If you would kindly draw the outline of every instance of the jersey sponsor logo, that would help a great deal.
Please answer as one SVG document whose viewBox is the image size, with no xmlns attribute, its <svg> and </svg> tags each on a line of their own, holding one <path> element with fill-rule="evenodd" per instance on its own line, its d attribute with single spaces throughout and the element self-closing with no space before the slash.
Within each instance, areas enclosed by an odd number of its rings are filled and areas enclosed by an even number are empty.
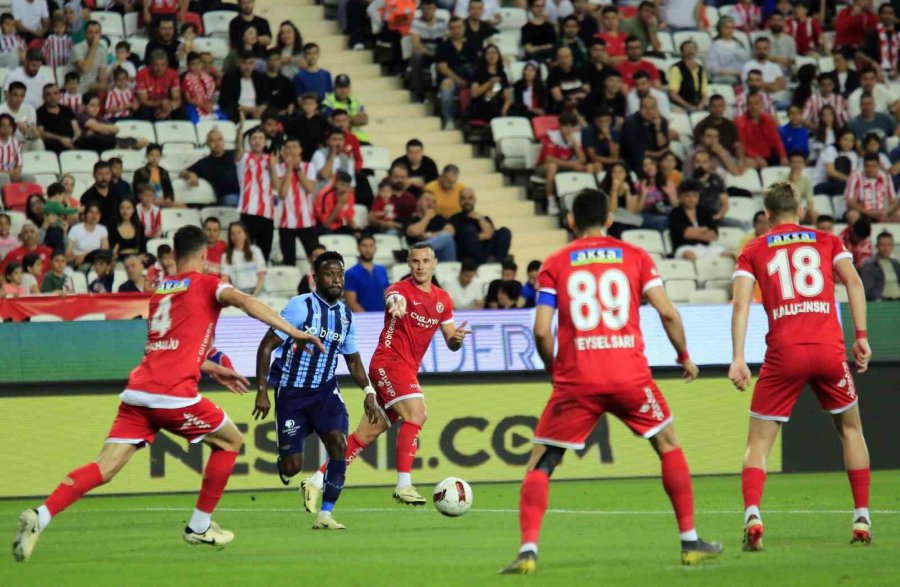
<svg viewBox="0 0 900 587">
<path fill-rule="evenodd" d="M 665 416 L 661 407 L 655 397 L 651 388 L 645 386 L 644 390 L 647 401 L 641 406 L 640 411 L 642 413 L 652 412 L 653 418 L 661 422 Z"/>
<path fill-rule="evenodd" d="M 382 367 L 378 367 L 378 373 L 379 379 L 377 383 L 377 387 L 384 389 L 388 396 L 392 397 L 392 398 L 396 396 L 396 392 L 391 381 L 388 376 L 385 369 Z"/>
<path fill-rule="evenodd" d="M 171 339 L 160 340 L 145 344 L 145 353 L 163 350 L 177 350 L 180 344 L 179 339 L 169 338 Z"/>
<path fill-rule="evenodd" d="M 814 231 L 797 231 L 795 232 L 769 235 L 767 238 L 768 247 L 774 247 L 795 244 L 803 244 L 816 242 L 816 236 Z"/>
<path fill-rule="evenodd" d="M 635 335 L 600 335 L 598 336 L 575 337 L 575 342 L 576 350 L 580 351 L 589 350 L 628 349 L 635 348 Z"/>
<path fill-rule="evenodd" d="M 182 280 L 177 280 L 163 281 L 158 287 L 156 291 L 157 294 L 169 294 L 187 291 L 191 281 L 190 277 Z"/>
<path fill-rule="evenodd" d="M 787 304 L 773 308 L 772 315 L 773 320 L 777 320 L 786 316 L 792 316 L 800 314 L 812 313 L 831 314 L 831 303 L 823 301 L 804 301 L 795 303 Z"/>
<path fill-rule="evenodd" d="M 574 251 L 570 252 L 570 266 L 582 266 L 594 264 L 611 264 L 623 262 L 623 250 L 620 248 L 594 248 Z"/>
<path fill-rule="evenodd" d="M 289 436 L 293 436 L 297 434 L 299 427 L 297 423 L 293 419 L 289 419 L 284 422 L 284 427 L 282 431 L 285 435 Z"/>
<path fill-rule="evenodd" d="M 342 320 L 342 324 L 344 327 L 344 332 L 338 333 L 323 327 L 318 329 L 314 326 L 309 326 L 305 328 L 305 332 L 318 337 L 321 341 L 343 342 L 346 330 L 346 322 Z"/>
<path fill-rule="evenodd" d="M 392 344 L 392 339 L 395 328 L 397 321 L 396 317 L 392 317 L 388 326 L 385 332 L 385 337 L 383 343 L 386 348 L 391 348 Z"/>
<path fill-rule="evenodd" d="M 430 318 L 417 313 L 415 311 L 410 314 L 410 316 L 415 322 L 419 327 L 428 328 L 436 327 L 439 323 L 439 319 L 434 318 Z"/>
<path fill-rule="evenodd" d="M 188 412 L 184 412 L 183 417 L 184 421 L 179 429 L 184 430 L 191 428 L 202 429 L 210 429 L 212 426 L 200 418 Z"/>
</svg>

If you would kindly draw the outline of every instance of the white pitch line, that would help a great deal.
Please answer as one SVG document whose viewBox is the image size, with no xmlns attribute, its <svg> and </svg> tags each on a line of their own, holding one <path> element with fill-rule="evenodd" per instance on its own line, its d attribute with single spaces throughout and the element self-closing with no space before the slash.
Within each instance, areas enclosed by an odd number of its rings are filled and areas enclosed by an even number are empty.
<svg viewBox="0 0 900 587">
<path fill-rule="evenodd" d="M 626 516 L 643 515 L 648 516 L 673 515 L 672 510 L 646 511 L 612 510 L 590 510 L 548 509 L 546 513 L 557 514 L 613 516 Z M 112 513 L 192 512 L 192 508 L 160 507 L 148 508 L 92 509 L 69 511 L 66 515 L 77 514 Z M 763 510 L 767 515 L 772 514 L 801 515 L 843 515 L 852 514 L 852 510 L 802 510 L 796 509 L 776 510 Z M 226 508 L 216 508 L 216 512 L 253 513 L 286 513 L 301 512 L 300 508 Z M 414 513 L 431 510 L 406 510 L 399 508 L 339 508 L 341 512 L 364 513 Z M 699 515 L 742 515 L 741 510 L 705 510 L 694 511 Z M 502 514 L 519 514 L 518 509 L 480 509 L 476 508 L 470 511 L 479 513 Z M 871 514 L 888 515 L 900 515 L 900 510 L 871 510 Z M 7 515 L 18 513 L 18 511 L 7 510 L 0 513 Z"/>
</svg>

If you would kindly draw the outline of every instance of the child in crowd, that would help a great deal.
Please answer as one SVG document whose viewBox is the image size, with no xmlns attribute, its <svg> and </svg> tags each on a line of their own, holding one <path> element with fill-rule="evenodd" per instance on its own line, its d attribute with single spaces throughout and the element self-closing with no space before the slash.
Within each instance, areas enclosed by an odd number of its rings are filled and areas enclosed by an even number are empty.
<svg viewBox="0 0 900 587">
<path fill-rule="evenodd" d="M 88 289 L 90 293 L 101 294 L 114 292 L 113 285 L 112 256 L 111 251 L 102 250 L 94 252 L 94 258 L 92 266 L 96 274 L 96 278 L 89 284 Z"/>
<path fill-rule="evenodd" d="M 61 183 L 55 182 L 47 186 L 47 194 L 44 206 L 44 215 L 53 214 L 59 216 L 60 221 L 57 225 L 66 230 L 70 226 L 74 226 L 78 221 L 78 208 L 71 205 L 71 202 L 67 202 L 67 197 L 65 188 Z M 67 224 L 63 224 L 63 219 Z"/>
<path fill-rule="evenodd" d="M 108 92 L 105 103 L 106 118 L 111 121 L 132 118 L 139 107 L 139 102 L 132 88 L 128 73 L 125 69 L 118 67 L 113 71 L 114 87 Z"/>
<path fill-rule="evenodd" d="M 207 120 L 216 120 L 228 118 L 217 107 L 215 103 L 216 81 L 213 76 L 203 70 L 202 60 L 199 54 L 191 51 L 187 56 L 188 71 L 182 79 L 182 94 L 186 103 L 185 108 L 188 114 L 189 119 L 194 123 Z"/>
<path fill-rule="evenodd" d="M 11 297 L 15 298 L 27 295 L 28 291 L 23 284 L 23 273 L 21 264 L 16 262 L 11 262 L 6 267 L 4 275 L 6 280 L 2 288 L 2 297 L 7 298 Z"/>
<path fill-rule="evenodd" d="M 132 59 L 131 46 L 127 41 L 121 41 L 116 44 L 115 51 L 115 61 L 109 66 L 112 71 L 121 68 L 126 71 L 129 79 L 129 87 L 133 88 L 135 84 L 135 80 L 137 72 L 137 67 L 134 60 Z"/>
<path fill-rule="evenodd" d="M 0 262 L 12 250 L 19 246 L 19 239 L 11 234 L 11 217 L 6 213 L 0 213 Z"/>
<path fill-rule="evenodd" d="M 68 107 L 76 114 L 81 113 L 83 109 L 82 98 L 79 90 L 80 84 L 80 77 L 77 72 L 71 71 L 65 74 L 64 81 L 65 92 L 60 98 L 60 103 Z"/>
<path fill-rule="evenodd" d="M 22 143 L 14 136 L 15 126 L 15 121 L 11 115 L 5 113 L 0 115 L 0 187 L 9 183 L 18 182 L 22 180 Z"/>
<path fill-rule="evenodd" d="M 174 189 L 168 171 L 160 165 L 163 147 L 157 143 L 152 143 L 147 146 L 146 153 L 146 165 L 136 170 L 133 179 L 133 185 L 148 184 L 152 187 L 155 193 L 155 203 L 163 208 L 175 207 L 184 208 L 185 204 L 174 201 Z"/>
<path fill-rule="evenodd" d="M 221 85 L 221 74 L 214 64 L 214 59 L 211 52 L 205 51 L 200 53 L 202 71 L 212 77 L 216 82 L 217 87 Z"/>
<path fill-rule="evenodd" d="M 35 295 L 40 294 L 39 279 L 43 268 L 40 256 L 36 254 L 27 254 L 23 260 L 22 286 L 26 289 L 28 295 Z"/>
<path fill-rule="evenodd" d="M 18 35 L 14 16 L 9 12 L 4 12 L 0 17 L 0 66 L 12 70 L 19 66 L 20 63 L 24 63 L 27 47 L 22 37 Z"/>
<path fill-rule="evenodd" d="M 166 244 L 161 244 L 157 250 L 157 259 L 155 264 L 148 269 L 146 276 L 146 290 L 153 291 L 159 286 L 165 277 L 175 275 L 176 271 L 176 267 L 174 255 L 172 248 Z"/>
<path fill-rule="evenodd" d="M 54 14 L 52 21 L 52 33 L 45 39 L 41 48 L 45 64 L 54 70 L 59 67 L 71 65 L 73 53 L 73 43 L 71 37 L 67 34 L 65 18 L 62 14 Z"/>
<path fill-rule="evenodd" d="M 155 191 L 153 187 L 148 184 L 137 184 L 135 189 L 139 202 L 137 209 L 138 216 L 145 230 L 146 239 L 157 238 L 161 236 L 161 209 L 155 203 Z"/>
<path fill-rule="evenodd" d="M 58 293 L 60 294 L 74 293 L 74 285 L 71 276 L 66 273 L 66 254 L 62 251 L 55 251 L 51 259 L 51 270 L 46 273 L 40 285 L 40 293 Z"/>
</svg>

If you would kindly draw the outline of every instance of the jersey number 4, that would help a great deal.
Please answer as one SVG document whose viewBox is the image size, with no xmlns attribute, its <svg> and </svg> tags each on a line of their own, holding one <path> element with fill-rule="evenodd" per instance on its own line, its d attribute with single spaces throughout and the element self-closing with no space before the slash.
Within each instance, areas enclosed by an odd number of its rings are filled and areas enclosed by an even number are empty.
<svg viewBox="0 0 900 587">
<path fill-rule="evenodd" d="M 149 330 L 157 334 L 162 339 L 172 326 L 171 314 L 172 296 L 165 296 L 160 301 L 155 312 L 151 318 Z"/>
<path fill-rule="evenodd" d="M 580 331 L 593 331 L 602 322 L 610 330 L 619 330 L 627 324 L 630 308 L 630 288 L 628 278 L 621 270 L 610 269 L 603 272 L 599 277 L 588 271 L 577 271 L 571 274 L 567 283 L 567 292 L 570 299 L 570 314 L 573 325 Z"/>
<path fill-rule="evenodd" d="M 783 249 L 778 251 L 774 258 L 767 264 L 768 275 L 777 275 L 781 290 L 783 300 L 793 299 L 798 294 L 803 297 L 815 297 L 821 293 L 824 287 L 824 278 L 820 269 L 821 259 L 817 250 L 807 246 L 803 246 L 794 250 L 789 259 L 788 251 Z"/>
</svg>

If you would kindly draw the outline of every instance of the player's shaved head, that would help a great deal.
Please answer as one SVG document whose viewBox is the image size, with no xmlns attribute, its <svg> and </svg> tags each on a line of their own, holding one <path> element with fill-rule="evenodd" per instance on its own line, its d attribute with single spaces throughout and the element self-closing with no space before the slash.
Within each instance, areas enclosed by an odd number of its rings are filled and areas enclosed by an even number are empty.
<svg viewBox="0 0 900 587">
<path fill-rule="evenodd" d="M 800 199 L 794 186 L 789 181 L 783 181 L 772 184 L 764 193 L 764 207 L 772 219 L 797 216 L 800 205 Z"/>
<path fill-rule="evenodd" d="M 583 189 L 577 195 L 573 203 L 570 215 L 570 222 L 578 232 L 584 232 L 593 228 L 605 229 L 609 223 L 609 211 L 608 196 L 604 191 L 597 189 Z"/>
<path fill-rule="evenodd" d="M 191 225 L 187 225 L 178 229 L 174 237 L 174 251 L 176 262 L 180 262 L 188 259 L 205 250 L 207 245 L 207 238 L 204 232 L 199 226 Z"/>
</svg>

